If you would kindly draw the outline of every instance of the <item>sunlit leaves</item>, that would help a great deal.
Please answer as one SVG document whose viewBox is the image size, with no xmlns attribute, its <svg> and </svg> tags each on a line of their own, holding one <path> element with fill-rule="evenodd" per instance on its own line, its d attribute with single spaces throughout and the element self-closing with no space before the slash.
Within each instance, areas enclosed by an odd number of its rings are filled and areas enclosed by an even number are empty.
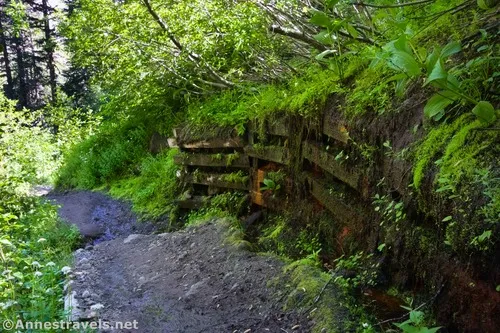
<svg viewBox="0 0 500 333">
<path fill-rule="evenodd" d="M 496 119 L 496 117 L 495 110 L 492 104 L 486 101 L 481 101 L 473 108 L 472 113 L 473 113 L 479 118 L 483 120 L 488 123 L 493 123 Z"/>
<path fill-rule="evenodd" d="M 444 115 L 444 111 L 446 107 L 453 103 L 457 100 L 457 95 L 447 90 L 444 90 L 437 93 L 430 98 L 424 108 L 424 113 L 427 117 L 432 118 L 436 120 L 440 119 Z"/>
</svg>

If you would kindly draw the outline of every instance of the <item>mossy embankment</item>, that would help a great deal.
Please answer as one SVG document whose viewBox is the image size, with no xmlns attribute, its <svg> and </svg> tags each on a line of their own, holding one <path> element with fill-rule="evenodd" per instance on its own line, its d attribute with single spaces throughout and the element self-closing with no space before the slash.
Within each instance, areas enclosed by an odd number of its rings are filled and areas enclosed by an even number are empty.
<svg viewBox="0 0 500 333">
<path fill-rule="evenodd" d="M 157 131 L 168 137 L 173 127 L 189 128 L 192 141 L 226 135 L 217 131 L 218 125 L 228 128 L 244 137 L 250 128 L 256 129 L 260 143 L 254 150 L 276 147 L 277 140 L 268 133 L 269 125 L 283 122 L 288 135 L 280 147 L 289 151 L 288 165 L 271 171 L 281 173 L 281 177 L 268 181 L 268 193 L 278 209 L 265 211 L 261 220 L 245 226 L 245 219 L 238 220 L 240 231 L 253 249 L 271 252 L 295 261 L 307 258 L 315 265 L 336 276 L 335 283 L 345 288 L 346 295 L 358 297 L 372 288 L 389 289 L 416 306 L 426 304 L 425 310 L 440 324 L 452 331 L 494 331 L 500 324 L 494 315 L 500 303 L 498 288 L 500 281 L 499 260 L 499 208 L 498 120 L 486 121 L 475 113 L 473 101 L 486 100 L 497 110 L 500 102 L 495 90 L 498 65 L 491 56 L 495 38 L 478 15 L 467 17 L 468 11 L 443 18 L 425 34 L 406 35 L 392 43 L 411 40 L 403 49 L 411 50 L 401 57 L 415 56 L 419 74 L 405 79 L 403 83 L 393 79 L 399 72 L 392 66 L 386 49 L 373 47 L 358 50 L 348 57 L 341 72 L 331 64 L 310 65 L 299 74 L 275 83 L 238 87 L 185 104 L 175 119 L 166 117 L 167 126 L 153 121 L 127 121 L 102 132 L 69 155 L 60 177 L 60 186 L 92 188 L 109 187 L 113 195 L 131 199 L 137 210 L 155 218 L 177 211 L 172 202 L 179 197 L 189 197 L 188 185 L 177 181 L 172 149 L 157 155 L 147 152 L 148 140 Z M 426 83 L 433 72 L 428 72 L 425 59 L 452 41 L 463 42 L 462 51 L 444 59 L 439 74 L 459 85 L 464 96 L 432 117 L 424 115 L 428 101 L 441 89 Z M 168 227 L 177 227 L 205 216 L 242 215 L 250 211 L 239 208 L 246 191 L 229 191 L 216 197 L 200 211 L 179 221 L 171 219 Z M 332 275 L 320 272 L 309 284 L 303 276 L 304 266 L 294 266 L 288 271 L 294 284 L 307 295 L 296 292 L 298 298 L 309 297 L 308 304 L 312 306 L 311 298 Z M 470 23 L 465 30 L 449 24 L 453 19 Z M 338 129 L 337 138 L 324 133 L 326 126 Z M 304 158 L 305 143 L 318 154 Z M 240 181 L 242 176 L 235 173 L 225 180 Z M 332 175 L 333 163 L 343 172 Z M 334 205 L 330 211 L 325 203 Z"/>
</svg>

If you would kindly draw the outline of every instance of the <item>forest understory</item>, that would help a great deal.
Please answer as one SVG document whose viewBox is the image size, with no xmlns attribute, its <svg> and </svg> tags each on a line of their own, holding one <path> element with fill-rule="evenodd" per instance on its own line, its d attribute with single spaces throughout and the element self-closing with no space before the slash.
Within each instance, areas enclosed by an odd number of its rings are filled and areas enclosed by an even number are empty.
<svg viewBox="0 0 500 333">
<path fill-rule="evenodd" d="M 203 0 L 181 1 L 153 0 L 0 0 L 0 221 L 0 323 L 69 320 L 80 322 L 136 319 L 143 323 L 138 332 L 466 332 L 498 332 L 500 328 L 500 222 L 499 0 L 275 0 Z"/>
</svg>

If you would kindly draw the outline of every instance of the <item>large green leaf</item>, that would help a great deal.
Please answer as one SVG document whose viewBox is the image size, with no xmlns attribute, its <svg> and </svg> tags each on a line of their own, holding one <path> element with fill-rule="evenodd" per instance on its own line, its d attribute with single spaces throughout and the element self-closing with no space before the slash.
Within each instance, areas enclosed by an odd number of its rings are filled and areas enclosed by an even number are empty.
<svg viewBox="0 0 500 333">
<path fill-rule="evenodd" d="M 346 29 L 353 38 L 357 38 L 359 35 L 358 31 L 350 24 L 348 22 L 345 26 Z"/>
<path fill-rule="evenodd" d="M 333 39 L 330 33 L 326 30 L 323 30 L 318 33 L 318 34 L 313 36 L 315 40 L 325 45 L 330 45 L 333 43 Z"/>
<path fill-rule="evenodd" d="M 404 72 L 411 77 L 420 75 L 421 69 L 419 64 L 412 55 L 406 52 L 402 51 L 393 51 L 391 57 L 390 62 L 394 68 Z"/>
<path fill-rule="evenodd" d="M 315 25 L 327 28 L 330 27 L 330 26 L 332 22 L 331 18 L 325 13 L 321 11 L 315 11 L 312 16 L 309 22 Z"/>
<path fill-rule="evenodd" d="M 437 61 L 429 76 L 428 77 L 425 82 L 424 85 L 425 86 L 430 83 L 437 80 L 446 80 L 448 76 L 448 72 L 445 70 L 441 61 Z"/>
<path fill-rule="evenodd" d="M 440 56 L 443 59 L 448 57 L 461 51 L 461 44 L 458 42 L 454 41 L 449 43 L 442 49 Z"/>
<path fill-rule="evenodd" d="M 485 121 L 490 124 L 496 120 L 496 117 L 495 110 L 492 104 L 486 101 L 480 101 L 474 108 L 472 111 L 477 117 Z"/>
<path fill-rule="evenodd" d="M 393 42 L 394 49 L 400 51 L 407 52 L 405 53 L 411 54 L 412 51 L 408 43 L 408 41 L 405 35 L 403 35 Z"/>
<path fill-rule="evenodd" d="M 455 93 L 447 90 L 442 90 L 444 91 L 439 92 L 431 97 L 427 103 L 424 108 L 424 113 L 428 118 L 433 118 L 445 109 L 449 105 L 456 101 L 458 97 Z"/>
<path fill-rule="evenodd" d="M 448 74 L 447 79 L 447 87 L 450 89 L 455 90 L 460 89 L 461 85 L 460 81 L 454 75 L 450 74 Z"/>
<path fill-rule="evenodd" d="M 338 4 L 340 0 L 326 0 L 325 2 L 327 7 L 330 8 L 332 8 Z"/>
<path fill-rule="evenodd" d="M 436 63 L 439 59 L 439 54 L 438 50 L 434 49 L 432 53 L 431 53 L 427 56 L 425 66 L 426 64 L 426 69 L 428 73 L 431 73 Z"/>
</svg>

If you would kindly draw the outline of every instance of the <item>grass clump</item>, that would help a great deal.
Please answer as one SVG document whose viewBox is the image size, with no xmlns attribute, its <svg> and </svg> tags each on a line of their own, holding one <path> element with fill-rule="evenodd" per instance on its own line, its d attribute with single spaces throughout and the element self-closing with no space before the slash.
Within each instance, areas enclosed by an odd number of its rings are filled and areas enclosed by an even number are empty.
<svg viewBox="0 0 500 333">
<path fill-rule="evenodd" d="M 199 210 L 190 213 L 187 218 L 186 224 L 188 226 L 197 224 L 201 221 L 205 221 L 214 218 L 218 218 L 235 217 L 241 215 L 242 211 L 247 203 L 247 195 L 243 192 L 234 191 L 236 192 L 227 192 L 216 195 L 206 202 L 205 206 Z"/>
<path fill-rule="evenodd" d="M 141 160 L 139 168 L 139 174 L 122 179 L 117 180 L 111 183 L 110 194 L 117 198 L 131 200 L 135 212 L 139 213 L 146 218 L 157 218 L 170 212 L 173 208 L 173 199 L 175 198 L 177 187 L 177 175 L 178 167 L 174 162 L 174 156 L 179 152 L 175 148 L 161 152 L 158 156 L 148 156 Z"/>
<path fill-rule="evenodd" d="M 136 173 L 140 160 L 146 156 L 147 138 L 146 131 L 141 127 L 130 125 L 120 128 L 113 128 L 105 129 L 77 145 L 65 156 L 63 165 L 59 173 L 56 185 L 63 188 L 75 188 L 90 189 L 104 185 L 108 185 L 113 180 Z"/>
</svg>

